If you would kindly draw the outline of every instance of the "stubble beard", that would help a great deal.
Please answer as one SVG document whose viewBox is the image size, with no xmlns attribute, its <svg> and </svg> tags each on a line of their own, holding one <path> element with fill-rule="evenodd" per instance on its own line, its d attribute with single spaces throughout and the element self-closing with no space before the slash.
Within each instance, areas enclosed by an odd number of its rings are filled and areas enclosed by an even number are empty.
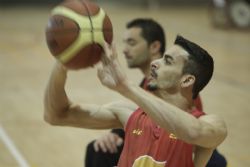
<svg viewBox="0 0 250 167">
<path fill-rule="evenodd" d="M 147 86 L 147 90 L 151 91 L 155 91 L 159 89 L 158 88 L 157 84 L 149 83 Z"/>
</svg>

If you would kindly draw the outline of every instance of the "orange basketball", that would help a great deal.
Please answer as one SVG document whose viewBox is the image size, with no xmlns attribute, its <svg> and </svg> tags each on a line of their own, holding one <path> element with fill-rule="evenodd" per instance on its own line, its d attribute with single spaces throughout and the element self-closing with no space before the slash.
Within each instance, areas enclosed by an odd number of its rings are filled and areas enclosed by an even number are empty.
<svg viewBox="0 0 250 167">
<path fill-rule="evenodd" d="M 100 59 L 103 51 L 104 42 L 111 44 L 113 36 L 112 24 L 109 18 L 102 8 L 101 8 L 96 4 L 92 2 L 85 0 L 68 0 L 60 4 L 53 9 L 46 28 L 46 41 L 49 49 L 53 56 L 65 65 L 68 69 L 79 69 L 84 68 L 95 65 Z"/>
</svg>

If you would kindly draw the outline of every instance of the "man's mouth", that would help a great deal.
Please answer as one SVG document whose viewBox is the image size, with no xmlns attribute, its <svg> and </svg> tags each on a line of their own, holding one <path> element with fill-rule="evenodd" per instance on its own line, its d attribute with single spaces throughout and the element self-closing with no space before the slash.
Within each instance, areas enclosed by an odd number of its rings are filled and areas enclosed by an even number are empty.
<svg viewBox="0 0 250 167">
<path fill-rule="evenodd" d="M 156 79 L 158 75 L 157 74 L 155 71 L 156 70 L 151 70 L 151 77 Z"/>
<path fill-rule="evenodd" d="M 131 56 L 127 54 L 124 54 L 126 59 L 131 59 Z"/>
</svg>

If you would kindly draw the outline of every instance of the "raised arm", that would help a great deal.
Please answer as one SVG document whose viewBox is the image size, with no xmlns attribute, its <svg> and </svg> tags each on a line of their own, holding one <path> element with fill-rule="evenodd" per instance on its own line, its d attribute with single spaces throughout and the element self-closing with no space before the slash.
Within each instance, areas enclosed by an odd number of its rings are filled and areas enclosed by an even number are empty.
<svg viewBox="0 0 250 167">
<path fill-rule="evenodd" d="M 216 116 L 204 116 L 199 119 L 197 119 L 190 114 L 163 100 L 149 93 L 135 85 L 130 83 L 123 72 L 117 59 L 117 55 L 115 49 L 107 46 L 105 50 L 106 54 L 104 62 L 104 70 L 99 70 L 99 77 L 102 83 L 106 86 L 118 92 L 134 102 L 139 106 L 156 122 L 163 128 L 169 132 L 175 134 L 178 138 L 183 140 L 189 143 L 203 147 L 210 148 L 214 148 L 218 145 L 225 139 L 227 132 L 226 127 L 224 121 L 220 118 Z"/>
<path fill-rule="evenodd" d="M 140 106 L 144 111 L 162 127 L 171 133 L 175 134 L 179 138 L 189 143 L 197 145 L 208 148 L 214 148 L 218 146 L 225 138 L 227 133 L 225 124 L 223 120 L 217 116 L 213 115 L 207 115 L 203 116 L 198 119 L 190 114 L 163 100 L 143 90 L 135 85 L 128 84 L 122 91 L 119 91 L 121 94 L 130 99 Z"/>
<path fill-rule="evenodd" d="M 96 129 L 117 128 L 117 127 L 121 128 L 126 122 L 129 116 L 132 112 L 135 106 L 124 102 L 119 102 L 101 106 L 93 104 L 87 104 L 80 106 L 72 103 L 69 99 L 65 91 L 65 84 L 67 76 L 67 71 L 60 63 L 56 63 L 55 67 L 54 67 L 52 72 L 45 92 L 44 105 L 44 117 L 45 121 L 53 125 L 70 126 L 76 127 Z"/>
</svg>

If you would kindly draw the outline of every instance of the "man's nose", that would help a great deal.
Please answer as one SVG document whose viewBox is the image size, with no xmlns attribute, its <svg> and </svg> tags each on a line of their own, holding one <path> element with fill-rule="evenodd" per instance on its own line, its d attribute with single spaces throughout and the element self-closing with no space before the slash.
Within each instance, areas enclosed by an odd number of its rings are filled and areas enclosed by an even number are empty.
<svg viewBox="0 0 250 167">
<path fill-rule="evenodd" d="M 128 53 L 128 51 L 127 47 L 125 47 L 124 46 L 123 51 L 124 54 Z"/>
<path fill-rule="evenodd" d="M 156 59 L 155 61 L 151 62 L 151 69 L 153 70 L 157 70 L 159 68 L 159 64 Z"/>
</svg>

